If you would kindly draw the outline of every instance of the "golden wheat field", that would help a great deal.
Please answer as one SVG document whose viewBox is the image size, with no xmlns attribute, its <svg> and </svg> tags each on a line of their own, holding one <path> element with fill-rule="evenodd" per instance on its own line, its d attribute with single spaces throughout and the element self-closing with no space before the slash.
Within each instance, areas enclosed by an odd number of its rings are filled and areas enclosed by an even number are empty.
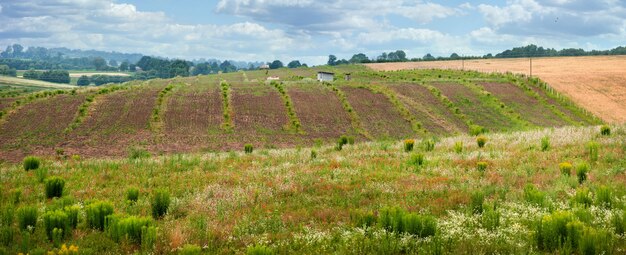
<svg viewBox="0 0 626 255">
<path fill-rule="evenodd" d="M 565 94 L 581 106 L 608 122 L 613 123 L 626 123 L 626 56 L 595 56 L 591 57 L 566 57 L 532 58 L 532 74 L 542 79 L 559 92 Z M 492 59 L 416 62 L 383 63 L 367 64 L 365 65 L 375 70 L 386 71 L 408 69 L 417 69 L 434 68 L 474 70 L 484 72 L 509 72 L 530 74 L 530 61 L 527 57 L 517 59 Z"/>
</svg>

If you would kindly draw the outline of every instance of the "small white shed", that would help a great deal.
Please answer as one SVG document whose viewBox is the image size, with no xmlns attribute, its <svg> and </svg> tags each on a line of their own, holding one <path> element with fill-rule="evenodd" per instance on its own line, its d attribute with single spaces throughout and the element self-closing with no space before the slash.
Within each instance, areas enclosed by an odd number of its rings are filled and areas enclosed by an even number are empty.
<svg viewBox="0 0 626 255">
<path fill-rule="evenodd" d="M 328 72 L 318 72 L 317 75 L 317 80 L 321 82 L 326 81 L 333 81 L 334 79 L 334 73 Z"/>
</svg>

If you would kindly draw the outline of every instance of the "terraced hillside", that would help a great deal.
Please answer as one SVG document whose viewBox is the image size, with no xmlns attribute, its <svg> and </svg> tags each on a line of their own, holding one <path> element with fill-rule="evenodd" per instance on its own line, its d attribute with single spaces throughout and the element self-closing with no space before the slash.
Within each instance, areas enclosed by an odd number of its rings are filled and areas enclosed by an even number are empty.
<svg viewBox="0 0 626 255">
<path fill-rule="evenodd" d="M 353 136 L 357 141 L 415 138 L 449 135 L 483 129 L 490 132 L 526 130 L 542 127 L 555 127 L 569 125 L 591 125 L 601 123 L 599 119 L 581 109 L 537 80 L 529 80 L 519 76 L 436 70 L 375 72 L 361 66 L 350 65 L 333 68 L 329 67 L 237 72 L 224 74 L 129 83 L 117 86 L 106 86 L 95 88 L 37 92 L 30 94 L 7 94 L 0 99 L 0 159 L 15 161 L 31 154 L 46 155 L 80 155 L 84 157 L 123 156 L 131 150 L 140 149 L 154 154 L 208 151 L 241 150 L 246 143 L 256 148 L 292 147 L 333 143 L 341 135 Z M 336 72 L 336 81 L 329 83 L 320 83 L 314 80 L 318 70 Z M 278 82 L 265 82 L 267 76 L 279 76 Z M 350 82 L 343 79 L 345 73 L 352 73 Z"/>
</svg>

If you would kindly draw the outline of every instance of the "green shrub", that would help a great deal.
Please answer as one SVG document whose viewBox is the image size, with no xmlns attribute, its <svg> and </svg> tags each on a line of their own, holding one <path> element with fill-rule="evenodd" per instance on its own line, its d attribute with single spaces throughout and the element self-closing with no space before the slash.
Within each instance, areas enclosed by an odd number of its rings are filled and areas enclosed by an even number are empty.
<svg viewBox="0 0 626 255">
<path fill-rule="evenodd" d="M 584 162 L 577 165 L 576 166 L 576 172 L 578 179 L 578 181 L 581 185 L 588 177 L 588 172 L 590 171 L 589 164 L 588 164 Z"/>
<path fill-rule="evenodd" d="M 473 214 L 482 214 L 483 212 L 484 197 L 484 193 L 480 191 L 472 193 L 471 195 L 470 202 L 470 209 Z"/>
<path fill-rule="evenodd" d="M 626 234 L 626 210 L 621 212 L 623 213 L 615 213 L 611 219 L 611 225 L 613 228 L 615 232 L 615 234 L 620 235 L 620 236 Z"/>
<path fill-rule="evenodd" d="M 347 136 L 347 144 L 352 145 L 354 145 L 355 141 L 355 140 L 354 136 Z"/>
<path fill-rule="evenodd" d="M 316 159 L 318 154 L 317 155 L 317 151 L 315 150 L 311 150 L 310 157 L 312 159 Z"/>
<path fill-rule="evenodd" d="M 546 201 L 545 198 L 546 197 L 545 193 L 537 189 L 534 185 L 530 184 L 527 184 L 524 189 L 524 198 L 526 202 L 542 207 L 544 206 Z"/>
<path fill-rule="evenodd" d="M 413 139 L 408 139 L 404 140 L 404 150 L 405 152 L 409 152 L 413 150 L 415 142 Z"/>
<path fill-rule="evenodd" d="M 38 168 L 35 170 L 35 174 L 39 183 L 43 183 L 44 182 L 46 178 L 48 173 L 48 169 L 44 167 L 40 168 Z"/>
<path fill-rule="evenodd" d="M 424 154 L 420 153 L 413 153 L 410 158 L 407 164 L 417 167 L 423 166 L 425 163 L 425 158 Z"/>
<path fill-rule="evenodd" d="M 603 125 L 602 127 L 601 125 L 600 131 L 601 135 L 605 136 L 609 136 L 611 134 L 611 130 L 609 126 L 605 125 Z"/>
<path fill-rule="evenodd" d="M 353 222 L 355 226 L 356 227 L 370 227 L 376 225 L 377 219 L 376 215 L 371 211 L 357 210 L 350 213 L 351 222 Z"/>
<path fill-rule="evenodd" d="M 29 230 L 29 226 L 33 230 L 36 226 L 37 219 L 38 215 L 38 211 L 36 207 L 30 206 L 26 206 L 19 208 L 17 211 L 18 225 L 20 230 Z"/>
<path fill-rule="evenodd" d="M 77 228 L 79 217 L 80 206 L 76 205 L 70 205 L 72 206 L 67 206 L 64 208 L 64 212 L 68 215 L 68 219 L 70 227 L 73 229 Z"/>
<path fill-rule="evenodd" d="M 249 154 L 253 152 L 253 145 L 251 144 L 245 144 L 244 147 L 244 152 L 247 154 Z"/>
<path fill-rule="evenodd" d="M 119 242 L 123 240 L 127 240 L 136 244 L 140 244 L 144 240 L 142 234 L 147 233 L 153 231 L 150 229 L 146 229 L 153 225 L 152 219 L 148 217 L 144 217 L 130 216 L 122 219 L 119 215 L 110 215 L 106 217 L 106 231 L 114 242 Z"/>
<path fill-rule="evenodd" d="M 45 180 L 45 193 L 47 198 L 61 197 L 63 193 L 63 191 L 65 184 L 65 180 L 60 177 L 55 176 L 51 177 L 50 177 Z"/>
<path fill-rule="evenodd" d="M 20 203 L 21 198 L 22 190 L 18 188 L 14 189 L 12 189 L 10 193 L 10 199 L 12 204 L 16 205 Z"/>
<path fill-rule="evenodd" d="M 500 225 L 500 219 L 501 217 L 500 212 L 498 212 L 496 204 L 493 204 L 493 206 L 483 206 L 483 211 L 481 216 L 481 220 L 482 226 L 486 229 L 491 230 L 493 230 L 497 229 Z"/>
<path fill-rule="evenodd" d="M 548 136 L 546 136 L 541 139 L 541 151 L 548 151 L 550 147 L 550 140 Z"/>
<path fill-rule="evenodd" d="M 605 186 L 601 186 L 596 189 L 595 196 L 595 204 L 606 208 L 611 208 L 613 204 L 613 196 L 612 191 L 609 187 Z"/>
<path fill-rule="evenodd" d="M 583 207 L 587 207 L 592 204 L 592 200 L 590 192 L 588 188 L 584 187 L 577 189 L 575 194 L 572 199 L 573 202 L 585 206 Z"/>
<path fill-rule="evenodd" d="M 537 244 L 540 250 L 551 252 L 560 249 L 567 242 L 572 242 L 568 239 L 568 228 L 570 231 L 570 237 L 574 231 L 579 231 L 578 226 L 580 226 L 579 222 L 572 224 L 571 223 L 569 229 L 568 224 L 574 221 L 574 217 L 570 212 L 562 211 L 557 211 L 549 215 L 544 215 L 541 219 L 536 228 L 535 236 Z"/>
<path fill-rule="evenodd" d="M 9 253 L 5 251 L 1 250 L 5 247 L 9 247 L 13 242 L 15 232 L 13 228 L 9 226 L 0 226 L 0 254 L 6 254 L 10 254 Z"/>
<path fill-rule="evenodd" d="M 39 168 L 41 161 L 38 157 L 30 156 L 28 156 L 24 158 L 23 162 L 23 166 L 24 170 L 28 171 L 30 170 L 34 170 L 38 168 Z"/>
<path fill-rule="evenodd" d="M 416 235 L 420 237 L 426 237 L 435 235 L 437 226 L 436 220 L 433 216 L 414 214 L 416 213 L 408 213 L 398 208 L 384 208 L 379 212 L 378 225 L 388 231 L 400 234 L 405 233 Z"/>
<path fill-rule="evenodd" d="M 126 189 L 126 200 L 132 202 L 137 202 L 139 197 L 139 189 L 134 187 L 133 187 Z"/>
<path fill-rule="evenodd" d="M 57 241 L 70 234 L 70 224 L 68 216 L 64 211 L 60 210 L 55 210 L 53 211 L 48 211 L 43 215 L 45 231 L 49 240 L 53 241 Z"/>
<path fill-rule="evenodd" d="M 135 159 L 148 158 L 152 155 L 147 150 L 141 147 L 131 147 L 130 149 L 129 147 L 128 155 L 129 159 Z"/>
<path fill-rule="evenodd" d="M 85 208 L 86 218 L 86 222 L 88 227 L 102 231 L 105 229 L 106 217 L 113 214 L 114 210 L 113 204 L 109 202 L 97 201 L 88 204 Z"/>
<path fill-rule="evenodd" d="M 457 141 L 456 143 L 455 141 L 454 147 L 454 151 L 457 153 L 461 153 L 463 150 L 463 142 L 461 141 Z"/>
<path fill-rule="evenodd" d="M 610 254 L 612 249 L 611 248 L 611 241 L 612 237 L 606 230 L 600 229 L 596 229 L 589 227 L 585 227 L 579 240 L 577 243 L 578 245 L 578 254 L 590 255 L 597 254 Z"/>
<path fill-rule="evenodd" d="M 478 171 L 483 172 L 487 169 L 488 165 L 488 163 L 483 161 L 480 161 L 476 163 L 476 167 Z"/>
<path fill-rule="evenodd" d="M 476 141 L 479 148 L 483 148 L 487 141 L 487 138 L 484 136 L 481 135 L 476 138 Z"/>
<path fill-rule="evenodd" d="M 470 135 L 475 136 L 486 133 L 487 130 L 483 127 L 479 125 L 469 125 L 469 131 Z"/>
<path fill-rule="evenodd" d="M 156 190 L 153 194 L 152 200 L 151 202 L 152 212 L 152 216 L 155 218 L 160 218 L 164 216 L 167 212 L 170 202 L 170 197 L 168 192 L 164 190 Z"/>
<path fill-rule="evenodd" d="M 157 236 L 157 228 L 153 226 L 142 226 L 141 231 L 141 247 L 144 252 L 148 253 L 154 250 L 156 244 Z"/>
<path fill-rule="evenodd" d="M 270 248 L 263 245 L 255 245 L 247 248 L 246 253 L 246 255 L 271 255 L 276 254 L 274 250 Z"/>
<path fill-rule="evenodd" d="M 186 244 L 179 250 L 178 254 L 181 255 L 198 255 L 202 254 L 202 250 L 199 246 L 191 244 Z"/>
<path fill-rule="evenodd" d="M 5 226 L 12 226 L 14 221 L 15 213 L 15 211 L 13 207 L 9 205 L 10 206 L 6 206 L 0 207 L 0 225 Z"/>
<path fill-rule="evenodd" d="M 427 152 L 432 151 L 434 150 L 435 146 L 435 140 L 433 139 L 424 139 L 426 140 L 422 140 L 421 144 L 422 149 Z"/>
<path fill-rule="evenodd" d="M 571 171 L 573 167 L 571 163 L 567 162 L 561 162 L 563 163 L 559 163 L 559 168 L 560 172 L 564 175 L 569 176 L 571 175 Z"/>
<path fill-rule="evenodd" d="M 589 156 L 590 161 L 594 162 L 598 160 L 598 154 L 599 145 L 597 142 L 591 141 L 587 144 L 587 149 Z"/>
</svg>

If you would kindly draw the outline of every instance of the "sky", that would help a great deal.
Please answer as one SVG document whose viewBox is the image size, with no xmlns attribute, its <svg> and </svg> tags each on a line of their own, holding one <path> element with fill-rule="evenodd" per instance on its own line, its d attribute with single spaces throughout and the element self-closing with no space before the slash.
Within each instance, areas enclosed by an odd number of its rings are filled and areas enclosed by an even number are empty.
<svg viewBox="0 0 626 255">
<path fill-rule="evenodd" d="M 212 58 L 245 61 L 299 60 L 310 65 L 324 64 L 330 54 L 349 59 L 354 53 L 363 53 L 373 58 L 384 52 L 404 50 L 409 58 L 421 57 L 428 53 L 438 56 L 448 56 L 453 53 L 461 55 L 482 55 L 531 44 L 553 48 L 609 49 L 626 45 L 626 0 L 542 0 L 472 1 L 454 0 L 432 1 L 408 0 L 372 1 L 362 0 L 208 0 L 201 1 L 183 0 L 0 0 L 0 48 L 16 43 L 26 46 L 63 47 L 74 49 L 91 49 L 187 59 Z"/>
</svg>

